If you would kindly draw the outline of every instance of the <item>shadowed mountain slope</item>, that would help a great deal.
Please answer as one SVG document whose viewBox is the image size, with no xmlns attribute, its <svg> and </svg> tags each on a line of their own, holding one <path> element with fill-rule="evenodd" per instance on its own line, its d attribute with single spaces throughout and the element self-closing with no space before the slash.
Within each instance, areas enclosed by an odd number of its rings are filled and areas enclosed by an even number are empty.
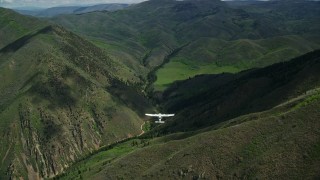
<svg viewBox="0 0 320 180">
<path fill-rule="evenodd" d="M 108 178 L 115 179 L 119 178 L 164 179 L 174 179 L 178 178 L 195 179 L 203 178 L 214 179 L 280 179 L 295 179 L 293 178 L 309 179 L 318 178 L 320 174 L 318 168 L 320 164 L 319 147 L 320 138 L 319 133 L 320 124 L 318 120 L 319 118 L 319 91 L 318 94 L 312 97 L 313 100 L 300 107 L 293 110 L 287 107 L 281 110 L 269 111 L 265 113 L 259 113 L 240 118 L 235 119 L 232 125 L 214 130 L 206 131 L 190 137 L 188 134 L 174 134 L 170 136 L 166 136 L 149 141 L 147 148 L 142 146 L 133 152 L 100 166 L 100 170 L 94 172 L 97 174 L 88 177 L 96 179 L 103 179 Z M 292 106 L 300 106 L 295 104 L 289 104 Z"/>
<path fill-rule="evenodd" d="M 45 26 L 45 23 L 35 18 L 26 17 L 24 16 L 20 16 L 20 18 L 12 18 L 17 15 L 16 14 L 15 12 L 6 10 L 6 9 L 0 7 L 1 18 L 0 19 L 0 40 L 1 38 L 0 45 L 0 49 L 1 49 L 9 43 L 17 39 L 22 37 L 35 30 L 39 30 Z"/>
<path fill-rule="evenodd" d="M 233 75 L 229 74 L 199 76 L 189 80 L 181 82 L 167 90 L 165 97 L 172 99 L 167 102 L 168 109 L 176 109 L 177 115 L 173 118 L 167 119 L 165 124 L 161 125 L 138 139 L 134 139 L 102 149 L 95 154 L 77 163 L 57 178 L 62 179 L 73 179 L 77 178 L 92 179 L 188 179 L 315 179 L 320 176 L 318 169 L 320 162 L 320 135 L 319 131 L 320 125 L 319 119 L 320 113 L 320 88 L 319 71 L 320 67 L 319 50 L 284 63 L 277 64 L 261 69 L 251 70 Z M 155 138 L 151 137 L 158 132 L 169 132 L 176 132 Z M 188 132 L 178 132 L 176 131 L 189 130 Z M 179 102 L 183 102 L 183 108 Z"/>
<path fill-rule="evenodd" d="M 189 44 L 173 56 L 169 62 L 159 69 L 156 73 L 157 80 L 154 84 L 155 87 L 168 87 L 173 82 L 177 80 L 184 80 L 199 74 L 218 74 L 224 72 L 229 72 L 234 73 L 245 69 L 249 69 L 253 67 L 264 67 L 271 64 L 284 61 L 287 61 L 295 57 L 318 48 L 319 48 L 319 44 L 311 42 L 308 40 L 299 36 L 292 35 L 290 36 L 283 36 L 257 40 L 243 39 L 231 41 L 226 41 L 213 38 L 202 38 Z"/>
<path fill-rule="evenodd" d="M 319 87 L 320 83 L 319 73 L 320 65 L 320 51 L 318 50 L 286 62 L 276 64 L 260 69 L 255 69 L 246 71 L 236 74 L 203 75 L 184 81 L 178 82 L 166 90 L 163 94 L 161 100 L 164 111 L 178 114 L 161 129 L 169 132 L 182 131 L 204 127 L 210 124 L 215 124 L 219 122 L 245 114 L 267 110 L 279 104 L 287 101 L 313 88 Z"/>
<path fill-rule="evenodd" d="M 195 1 L 152 0 L 115 12 L 97 12 L 78 15 L 59 16 L 51 19 L 82 35 L 85 39 L 59 26 L 22 16 L 6 9 L 0 8 L 0 38 L 5 38 L 0 43 L 0 135 L 0 179 L 35 179 L 55 177 L 69 179 L 131 179 L 135 178 L 156 179 L 181 178 L 269 179 L 319 178 L 319 118 L 320 55 L 319 46 L 319 23 L 318 2 L 307 2 L 294 3 L 286 9 L 281 9 L 286 2 L 266 2 L 261 5 L 230 6 L 224 2 L 205 0 Z M 144 113 L 155 111 L 146 98 L 144 90 L 149 90 L 161 111 L 177 114 L 161 125 L 146 123 L 153 129 L 138 138 L 144 128 Z M 181 75 L 183 81 L 162 83 L 167 89 L 163 92 L 153 92 L 150 84 L 166 73 L 160 72 L 171 68 Z M 202 75 L 191 78 L 198 74 L 232 72 L 213 75 Z M 309 53 L 289 61 L 293 56 Z M 303 13 L 295 16 L 299 7 Z"/>
</svg>

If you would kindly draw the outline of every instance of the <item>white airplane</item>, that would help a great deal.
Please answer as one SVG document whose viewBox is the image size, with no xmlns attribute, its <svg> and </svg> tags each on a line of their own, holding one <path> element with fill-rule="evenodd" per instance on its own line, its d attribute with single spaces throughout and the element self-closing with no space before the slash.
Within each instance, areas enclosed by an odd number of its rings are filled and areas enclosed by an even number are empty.
<svg viewBox="0 0 320 180">
<path fill-rule="evenodd" d="M 155 123 L 164 123 L 166 122 L 162 121 L 162 117 L 170 117 L 176 115 L 174 114 L 164 114 L 158 113 L 160 114 L 144 114 L 147 116 L 158 117 L 158 121 L 155 121 Z"/>
</svg>

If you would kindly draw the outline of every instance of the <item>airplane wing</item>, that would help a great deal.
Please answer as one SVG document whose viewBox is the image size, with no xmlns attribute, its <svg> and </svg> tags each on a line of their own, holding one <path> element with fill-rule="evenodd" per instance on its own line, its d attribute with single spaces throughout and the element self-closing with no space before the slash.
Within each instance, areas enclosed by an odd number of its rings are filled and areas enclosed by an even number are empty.
<svg viewBox="0 0 320 180">
<path fill-rule="evenodd" d="M 160 116 L 164 117 L 168 117 L 176 115 L 174 114 L 163 114 Z"/>
<path fill-rule="evenodd" d="M 147 116 L 158 117 L 158 115 L 156 114 L 144 114 Z"/>
</svg>

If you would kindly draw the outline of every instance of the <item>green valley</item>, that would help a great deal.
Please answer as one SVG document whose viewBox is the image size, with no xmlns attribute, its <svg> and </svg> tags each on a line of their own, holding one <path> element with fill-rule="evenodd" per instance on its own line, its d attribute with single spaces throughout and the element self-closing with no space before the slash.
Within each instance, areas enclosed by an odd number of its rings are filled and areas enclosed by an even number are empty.
<svg viewBox="0 0 320 180">
<path fill-rule="evenodd" d="M 24 4 L 32 3 L 36 6 L 47 3 L 48 8 L 41 9 L 42 18 L 23 15 L 4 7 L 17 5 L 18 1 L 0 1 L 0 179 L 176 179 L 318 179 L 320 163 L 320 35 L 320 2 L 299 0 L 289 1 L 276 0 L 272 1 L 166 0 L 151 0 L 133 4 L 97 5 L 87 0 L 69 2 L 74 6 L 67 6 L 59 0 L 53 1 L 61 6 L 51 8 L 52 2 L 30 0 Z M 22 12 L 34 15 L 40 9 Z"/>
<path fill-rule="evenodd" d="M 177 80 L 184 80 L 199 74 L 217 74 L 225 72 L 233 73 L 248 69 L 252 67 L 261 67 L 278 62 L 289 60 L 299 55 L 313 50 L 319 48 L 319 43 L 309 41 L 298 36 L 283 36 L 267 39 L 257 40 L 243 39 L 232 41 L 226 41 L 215 39 L 204 38 L 192 43 L 179 52 L 175 57 L 171 58 L 169 63 L 166 64 L 156 72 L 157 80 L 154 84 L 157 89 L 163 89 L 163 87 L 172 83 Z"/>
<path fill-rule="evenodd" d="M 285 61 L 316 49 L 320 48 L 318 32 L 319 28 L 318 23 L 320 16 L 317 10 L 319 2 L 298 2 L 285 6 L 286 2 L 279 1 L 244 5 L 239 7 L 235 5 L 215 0 L 210 1 L 204 0 L 199 3 L 195 1 L 166 1 L 152 0 L 131 6 L 124 10 L 112 13 L 106 12 L 101 12 L 79 15 L 66 15 L 53 18 L 52 20 L 72 30 L 85 36 L 90 40 L 97 42 L 118 60 L 124 62 L 136 72 L 146 78 L 148 73 L 155 73 L 155 78 L 149 78 L 150 83 L 154 83 L 155 90 L 164 90 L 168 85 L 177 80 L 187 79 L 198 74 L 216 74 L 222 72 L 236 72 L 257 67 L 263 67 L 278 62 Z M 294 14 L 300 11 L 304 11 L 309 13 L 299 13 L 299 17 Z M 277 13 L 273 13 L 276 9 Z"/>
<path fill-rule="evenodd" d="M 269 73 L 281 73 L 283 77 L 274 77 L 279 79 L 274 81 L 270 86 L 275 88 L 275 91 L 270 91 L 269 98 L 273 97 L 277 105 L 265 110 L 243 110 L 247 113 L 218 123 L 215 119 L 217 114 L 213 108 L 206 110 L 211 114 L 208 118 L 205 113 L 197 114 L 196 112 L 207 108 L 214 99 L 201 100 L 195 109 L 194 104 L 190 104 L 191 108 L 187 108 L 174 119 L 169 121 L 165 126 L 155 128 L 141 137 L 129 140 L 125 142 L 110 146 L 79 162 L 64 173 L 57 179 L 75 179 L 79 178 L 90 179 L 137 179 L 181 179 L 185 178 L 192 179 L 200 179 L 223 178 L 229 179 L 259 178 L 266 179 L 273 178 L 278 179 L 313 178 L 319 176 L 318 168 L 320 164 L 319 147 L 320 137 L 319 130 L 320 124 L 318 120 L 320 103 L 319 76 L 311 70 L 319 70 L 319 51 L 301 57 L 284 64 L 279 64 L 250 72 L 246 75 L 236 74 L 243 78 L 238 80 L 245 84 L 251 83 L 252 93 L 256 95 Z M 285 78 L 286 74 L 290 76 L 291 81 L 304 81 L 305 87 L 288 88 L 287 99 L 279 96 L 283 94 L 275 94 L 279 80 Z M 193 79 L 182 82 L 178 86 L 186 86 L 191 83 L 200 83 L 219 80 L 211 75 L 202 80 Z M 259 104 L 272 104 L 269 99 L 256 97 L 250 99 Z M 194 124 L 187 124 L 191 121 L 190 114 L 195 121 L 207 121 L 202 128 Z M 180 129 L 182 125 L 188 126 L 194 130 Z M 289 82 L 280 89 L 286 89 L 291 86 Z M 227 91 L 229 97 L 233 97 L 235 92 Z M 289 67 L 287 72 L 283 72 L 281 67 Z M 229 82 L 225 84 L 219 84 L 217 88 L 233 83 Z M 176 100 L 175 104 L 179 104 L 182 100 Z M 251 78 L 257 78 L 253 84 Z M 223 112 L 223 105 L 218 105 L 221 109 Z M 254 76 L 258 74 L 266 78 Z M 318 81 L 313 81 L 315 77 Z M 237 108 L 245 107 L 242 105 Z M 224 100 L 223 104 L 228 101 Z"/>
<path fill-rule="evenodd" d="M 178 133 L 154 139 L 148 142 L 151 144 L 146 147 L 138 147 L 133 149 L 130 144 L 122 144 L 93 156 L 88 160 L 82 161 L 72 169 L 65 174 L 61 179 L 74 179 L 78 178 L 91 179 L 103 179 L 107 178 L 112 179 L 164 179 L 199 178 L 203 179 L 208 178 L 233 178 L 237 179 L 250 178 L 274 178 L 278 179 L 299 178 L 310 178 L 318 176 L 318 167 L 320 162 L 319 155 L 319 133 L 318 135 L 319 123 L 315 121 L 319 115 L 319 99 L 301 108 L 290 111 L 286 106 L 279 112 L 275 109 L 269 112 L 253 114 L 232 120 L 226 124 L 210 128 L 215 130 L 206 130 L 195 132 L 193 137 L 186 133 Z M 108 160 L 115 152 L 121 154 L 120 157 Z M 127 150 L 132 152 L 128 154 L 121 152 L 125 145 Z M 103 162 L 93 158 L 101 156 L 105 161 Z M 301 118 L 306 115 L 309 118 Z"/>
<path fill-rule="evenodd" d="M 320 51 L 316 51 L 287 62 L 277 64 L 267 67 L 233 75 L 206 75 L 193 78 L 180 83 L 174 87 L 168 88 L 166 97 L 175 94 L 171 99 L 170 105 L 165 104 L 169 100 L 164 100 L 164 107 L 176 107 L 177 116 L 170 120 L 163 126 L 158 126 L 140 137 L 102 148 L 93 155 L 80 161 L 56 179 L 64 179 L 90 178 L 99 179 L 179 179 L 184 178 L 193 179 L 230 178 L 241 179 L 246 178 L 279 179 L 312 178 L 319 176 L 318 168 L 320 164 L 319 147 L 320 137 L 319 130 L 320 124 L 318 120 L 320 101 L 320 83 L 319 79 Z M 227 121 L 220 115 L 229 115 L 223 111 L 240 112 L 246 113 L 229 116 Z M 250 94 L 239 96 L 239 90 L 250 87 Z M 198 103 L 188 103 L 186 99 L 197 97 Z M 223 105 L 232 105 L 228 102 L 230 98 L 236 103 L 232 108 Z M 268 84 L 272 90 L 263 91 L 264 83 Z M 210 92 L 218 93 L 211 100 Z M 244 106 L 240 101 L 247 101 L 248 106 Z M 220 105 L 211 105 L 216 101 L 220 101 Z M 222 88 L 225 92 L 214 91 Z M 249 102 L 257 103 L 252 107 Z M 230 91 L 227 87 L 237 89 Z M 218 111 L 213 107 L 220 107 Z M 235 80 L 240 84 L 235 84 Z"/>
</svg>

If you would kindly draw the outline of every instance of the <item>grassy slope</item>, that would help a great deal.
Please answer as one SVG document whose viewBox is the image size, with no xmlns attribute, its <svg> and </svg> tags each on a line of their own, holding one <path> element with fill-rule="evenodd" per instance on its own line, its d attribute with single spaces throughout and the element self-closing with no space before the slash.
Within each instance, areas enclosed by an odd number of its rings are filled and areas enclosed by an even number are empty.
<svg viewBox="0 0 320 180">
<path fill-rule="evenodd" d="M 60 27 L 44 24 L 43 28 L 39 30 L 26 29 L 27 34 L 21 37 L 16 35 L 17 31 L 5 32 L 10 37 L 16 37 L 0 50 L 0 126 L 1 130 L 0 167 L 0 179 L 9 177 L 16 178 L 22 177 L 32 179 L 40 176 L 48 177 L 58 173 L 78 159 L 103 145 L 112 143 L 141 133 L 140 127 L 142 123 L 141 112 L 151 107 L 143 95 L 134 88 L 126 85 L 132 83 L 131 79 L 136 77 L 125 66 L 112 59 L 103 51 L 89 42 Z M 1 9 L 1 13 L 11 16 L 4 16 L 17 23 L 23 17 L 9 10 Z M 21 22 L 23 27 L 28 27 Z"/>
<path fill-rule="evenodd" d="M 65 173 L 60 175 L 55 178 L 58 179 L 76 179 L 78 178 L 89 179 L 93 176 L 97 174 L 102 170 L 104 166 L 111 163 L 121 157 L 131 153 L 131 152 L 139 149 L 146 146 L 146 145 L 143 144 L 148 142 L 144 140 L 134 139 L 115 145 L 111 145 L 100 149 L 92 155 L 78 162 L 69 168 Z"/>
<path fill-rule="evenodd" d="M 316 10 L 320 3 L 314 2 L 304 2 L 287 4 L 282 2 L 263 2 L 256 6 L 248 5 L 236 7 L 227 5 L 223 2 L 211 1 L 204 1 L 200 3 L 193 1 L 149 1 L 132 6 L 127 9 L 113 13 L 105 12 L 92 13 L 74 16 L 62 16 L 52 19 L 57 22 L 77 32 L 87 36 L 102 47 L 106 48 L 108 52 L 131 68 L 144 79 L 147 73 L 161 66 L 157 73 L 156 90 L 162 90 L 174 81 L 188 78 L 198 74 L 214 74 L 222 72 L 237 72 L 244 69 L 269 65 L 276 62 L 288 60 L 294 57 L 319 48 L 319 36 L 315 36 L 319 30 L 319 14 Z M 173 56 L 171 54 L 182 47 L 181 51 Z M 170 63 L 162 66 L 166 62 Z"/>
<path fill-rule="evenodd" d="M 269 178 L 273 179 L 312 178 L 318 177 L 319 173 L 317 168 L 320 164 L 319 147 L 319 124 L 318 120 L 319 114 L 319 94 L 316 100 L 300 109 L 296 109 L 283 114 L 273 114 L 269 116 L 260 116 L 248 117 L 247 122 L 226 128 L 216 130 L 207 132 L 181 140 L 175 140 L 152 146 L 133 153 L 125 157 L 120 159 L 113 164 L 106 166 L 104 170 L 95 177 L 126 178 L 133 178 L 141 176 L 146 179 L 153 178 L 159 179 L 168 178 L 182 178 L 180 177 L 192 178 L 203 177 L 210 178 L 214 177 L 219 178 Z M 254 117 L 258 119 L 250 121 Z"/>
<path fill-rule="evenodd" d="M 154 83 L 156 90 L 162 90 L 175 81 L 187 79 L 196 75 L 203 74 L 218 74 L 224 72 L 234 73 L 254 67 L 263 67 L 278 62 L 289 60 L 299 55 L 304 54 L 320 47 L 316 42 L 312 42 L 301 37 L 297 36 L 281 36 L 272 38 L 257 40 L 243 39 L 232 41 L 226 41 L 215 39 L 206 38 L 200 39 L 192 43 L 179 52 L 175 57 L 171 58 L 169 63 L 166 64 L 156 72 L 157 79 Z"/>
<path fill-rule="evenodd" d="M 32 169 L 37 169 L 35 161 L 39 158 L 45 157 L 38 152 L 47 152 L 46 157 L 51 157 L 52 159 L 48 161 L 44 160 L 42 165 L 37 166 L 48 166 L 52 165 L 59 170 L 51 169 L 44 173 L 52 174 L 56 171 L 60 171 L 61 167 L 54 164 L 57 157 L 50 156 L 56 153 L 65 158 L 62 161 L 67 164 L 72 160 L 74 154 L 80 154 L 91 151 L 94 148 L 82 150 L 81 145 L 84 141 L 84 148 L 87 144 L 92 147 L 99 141 L 99 137 L 91 138 L 95 130 L 98 137 L 102 127 L 105 131 L 108 127 L 116 132 L 107 135 L 102 138 L 107 137 L 102 141 L 107 142 L 130 136 L 130 134 L 123 135 L 122 128 L 127 125 L 136 128 L 137 124 L 130 125 L 125 121 L 119 121 L 125 119 L 136 119 L 138 123 L 137 113 L 127 108 L 127 105 L 135 107 L 134 103 L 123 104 L 133 96 L 127 96 L 121 90 L 108 87 L 113 84 L 113 78 L 119 76 L 122 78 L 128 76 L 123 74 L 129 73 L 128 78 L 132 76 L 130 69 L 124 73 L 115 69 L 111 71 L 115 74 L 109 74 L 110 70 L 103 69 L 105 66 L 109 68 L 114 67 L 99 61 L 108 57 L 103 56 L 95 59 L 96 51 L 92 44 L 85 42 L 84 44 L 86 48 L 79 50 L 84 53 L 78 56 L 77 53 L 65 55 L 60 49 L 51 48 L 52 37 L 59 48 L 63 44 L 72 49 L 80 48 L 74 44 L 79 37 L 75 36 L 70 40 L 67 32 L 60 28 L 55 28 L 49 31 L 54 36 L 38 35 L 31 42 L 14 51 L 7 52 L 7 47 L 2 55 L 0 65 L 5 69 L 3 72 L 10 75 L 9 81 L 1 79 L 6 82 L 1 92 L 5 92 L 6 99 L 2 102 L 1 115 L 6 121 L 3 122 L 5 129 L 2 143 L 6 143 L 4 147 L 10 147 L 2 149 L 0 157 L 4 157 L 1 169 L 2 172 L 12 173 L 16 176 L 27 176 L 25 167 L 23 154 L 34 152 L 35 158 L 27 161 L 31 161 Z M 115 30 L 118 34 L 116 36 L 107 34 L 104 35 L 115 42 L 111 47 L 117 47 L 119 42 L 121 48 L 125 49 L 129 47 L 135 50 L 138 58 L 134 57 L 132 62 L 129 57 L 128 62 L 137 63 L 133 60 L 138 59 L 141 67 L 144 62 L 152 66 L 157 65 L 165 55 L 170 53 L 177 45 L 170 32 L 159 32 L 158 27 L 149 33 L 141 32 L 140 41 L 131 40 L 131 36 L 137 32 L 133 29 L 132 34 L 126 32 Z M 42 129 L 42 121 L 46 122 L 44 126 L 48 129 L 54 129 L 52 134 L 66 132 L 71 140 L 63 144 L 56 143 L 62 140 L 52 139 L 51 132 L 47 135 L 41 135 L 41 132 L 29 133 L 30 129 Z M 22 62 L 21 59 L 26 56 L 24 51 L 29 52 L 34 47 L 41 48 L 45 47 L 49 52 L 42 53 L 36 51 L 34 55 L 34 60 Z M 80 121 L 70 125 L 70 129 L 64 128 L 62 132 L 56 125 L 67 124 L 71 121 L 67 119 L 77 119 Z M 47 68 L 36 70 L 41 74 L 33 76 L 35 65 L 41 65 L 42 59 L 48 59 L 44 62 Z M 17 68 L 19 72 L 26 73 L 17 81 L 26 86 L 12 85 L 17 79 L 14 72 Z M 160 39 L 166 39 L 165 46 L 160 43 L 160 48 L 153 47 L 151 52 L 143 46 L 153 46 Z M 55 109 L 55 105 L 65 104 L 77 104 L 70 109 L 64 107 L 62 111 Z M 61 152 L 62 147 L 71 147 L 71 149 L 76 149 L 77 153 Z M 31 142 L 31 145 L 15 145 L 16 140 L 26 138 L 21 142 Z M 110 116 L 112 120 L 106 125 L 98 125 L 101 120 L 109 120 Z M 122 54 L 118 54 L 121 50 L 115 48 L 114 55 L 123 59 Z M 73 102 L 73 97 L 78 97 L 80 93 L 84 97 L 77 102 Z M 40 144 L 39 148 L 50 147 L 54 150 L 37 150 L 37 144 Z M 126 29 L 132 18 L 121 27 L 115 27 L 121 29 Z M 121 17 L 126 16 L 132 16 L 120 11 L 117 15 Z M 69 59 L 66 66 L 59 63 L 63 59 Z M 109 27 L 113 27 L 117 21 L 114 18 L 112 22 Z M 58 55 L 51 56 L 52 51 L 59 51 Z M 122 115 L 122 111 L 129 111 L 126 117 Z M 119 108 L 118 114 L 114 108 L 118 108 L 118 106 L 123 106 L 123 109 Z M 181 34 L 186 34 L 190 37 L 194 37 L 190 32 Z M 81 131 L 90 133 L 83 135 L 79 134 Z M 156 34 L 160 34 L 162 36 L 151 38 Z M 86 118 L 91 119 L 92 127 Z M 86 143 L 86 141 L 91 141 L 93 138 L 95 142 Z M 115 87 L 123 87 L 123 83 L 120 84 Z M 84 118 L 80 118 L 76 114 L 81 114 Z M 78 85 L 79 79 L 84 82 Z M 308 85 L 308 81 L 304 81 L 300 85 L 304 83 Z M 100 39 L 93 41 L 98 44 Z M 18 134 L 23 130 L 22 137 Z M 228 38 L 231 35 L 221 35 Z M 12 161 L 15 166 L 9 166 Z M 184 28 L 188 30 L 187 26 L 180 26 Z M 298 90 L 303 92 L 307 88 Z M 21 169 L 17 173 L 14 169 Z M 90 83 L 89 91 L 86 89 Z M 100 46 L 106 46 L 103 42 Z M 157 12 L 162 11 L 161 7 Z M 164 31 L 166 28 L 159 28 Z M 105 54 L 99 51 L 98 54 Z M 198 26 L 198 22 L 193 25 Z M 132 67 L 137 67 L 133 63 Z M 58 99 L 57 102 L 51 100 Z M 107 45 L 106 50 L 110 49 Z M 82 62 L 91 62 L 87 63 L 82 64 Z M 184 39 L 178 40 L 184 42 Z M 94 58 L 93 62 L 89 60 Z M 45 113 L 41 107 L 44 107 Z M 93 108 L 98 111 L 92 111 Z M 13 167 L 13 170 L 7 167 Z M 183 169 L 182 176 L 185 173 Z M 222 30 L 228 29 L 224 27 Z M 38 139 L 38 136 L 43 137 Z M 95 61 L 99 63 L 92 63 Z M 31 121 L 31 128 L 29 125 Z M 45 142 L 48 144 L 41 144 Z"/>
<path fill-rule="evenodd" d="M 33 18 L 21 16 L 21 18 L 17 19 L 11 18 L 16 14 L 12 11 L 8 11 L 4 8 L 0 8 L 0 12 L 1 16 L 0 21 L 0 38 L 1 40 L 0 45 L 0 49 L 2 48 L 9 43 L 33 31 L 34 30 L 38 30 L 44 27 L 45 23 L 35 18 Z"/>
<path fill-rule="evenodd" d="M 320 137 L 319 130 L 320 124 L 318 120 L 320 103 L 319 58 L 319 50 L 286 62 L 237 74 L 205 75 L 182 82 L 174 87 L 169 88 L 164 96 L 170 99 L 165 106 L 177 109 L 175 118 L 168 119 L 165 124 L 152 129 L 140 138 L 117 144 L 102 149 L 95 154 L 79 162 L 66 171 L 60 178 L 65 179 L 90 178 L 99 179 L 128 179 L 137 178 L 148 179 L 203 178 L 270 179 L 315 178 L 319 176 L 318 167 L 320 163 L 319 148 Z M 160 132 L 171 132 L 171 134 L 153 138 Z M 210 104 L 216 101 L 221 104 L 215 105 Z M 243 107 L 241 101 L 249 105 Z M 203 121 L 205 125 L 202 126 L 198 123 Z M 187 132 L 180 132 L 184 130 L 190 130 Z M 232 104 L 228 103 L 229 98 Z M 221 111 L 216 111 L 217 107 Z"/>
<path fill-rule="evenodd" d="M 320 94 L 319 89 L 311 92 L 299 99 L 264 112 L 245 115 L 208 128 L 190 133 L 178 133 L 158 138 L 143 140 L 148 142 L 146 148 L 142 145 L 134 146 L 132 142 L 141 140 L 132 140 L 103 151 L 79 163 L 68 171 L 61 179 L 75 179 L 79 178 L 92 179 L 130 179 L 134 178 L 151 179 L 199 178 L 254 179 L 287 179 L 314 178 L 319 177 L 318 167 L 320 163 L 319 146 L 320 148 L 319 122 Z"/>
<path fill-rule="evenodd" d="M 320 65 L 319 56 L 319 50 L 307 54 L 288 62 L 275 64 L 264 68 L 249 70 L 236 74 L 204 75 L 174 84 L 163 93 L 161 101 L 165 112 L 176 113 L 176 116 L 170 119 L 174 119 L 165 124 L 161 131 L 166 132 L 173 132 L 194 129 L 216 123 L 245 114 L 253 112 L 257 112 L 269 109 L 310 89 L 315 88 L 320 85 L 319 72 Z"/>
<path fill-rule="evenodd" d="M 146 51 L 145 47 L 141 46 L 136 40 L 131 38 L 136 36 L 137 32 L 127 25 L 128 22 L 124 22 L 117 20 L 117 16 L 121 16 L 122 12 L 114 12 L 115 17 L 109 16 L 110 12 L 94 12 L 96 13 L 91 13 L 73 16 L 73 15 L 64 16 L 60 16 L 53 19 L 55 21 L 57 21 L 65 27 L 69 28 L 74 32 L 80 33 L 89 36 L 88 38 L 95 44 L 100 47 L 105 49 L 113 58 L 119 61 L 123 62 L 129 67 L 133 69 L 136 74 L 140 75 L 144 75 L 147 73 L 140 61 Z"/>
</svg>

